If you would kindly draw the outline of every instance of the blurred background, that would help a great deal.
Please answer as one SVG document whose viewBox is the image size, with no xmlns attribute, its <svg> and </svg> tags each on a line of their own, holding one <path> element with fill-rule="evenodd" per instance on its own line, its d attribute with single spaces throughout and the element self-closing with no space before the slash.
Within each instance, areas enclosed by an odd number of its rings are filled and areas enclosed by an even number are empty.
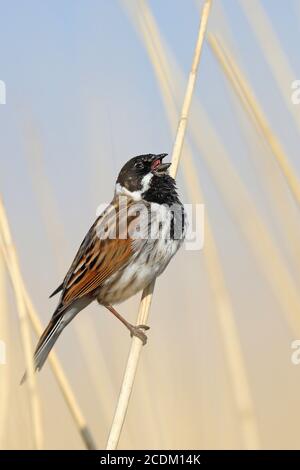
<svg viewBox="0 0 300 470">
<path fill-rule="evenodd" d="M 292 342 L 300 338 L 300 282 L 299 164 L 300 105 L 292 104 L 292 82 L 300 78 L 299 32 L 300 0 L 213 0 L 178 178 L 178 187 L 184 203 L 205 203 L 205 239 L 202 251 L 181 250 L 157 283 L 151 310 L 149 340 L 143 350 L 119 449 L 163 449 L 300 448 L 299 429 L 300 365 L 292 363 Z M 118 171 L 129 157 L 144 153 L 171 153 L 178 119 L 194 49 L 203 1 L 190 0 L 126 0 L 0 1 L 0 78 L 6 85 L 6 105 L 0 105 L 0 190 L 27 291 L 43 325 L 49 321 L 58 300 L 47 297 L 60 284 L 82 239 L 95 218 L 98 205 L 111 200 Z M 97 304 L 90 305 L 65 330 L 55 348 L 80 409 L 99 448 L 104 448 L 115 408 L 130 345 L 129 335 L 116 319 Z M 0 259 L 0 340 L 6 344 L 6 363 L 0 365 L 0 449 L 27 449 L 35 447 L 28 385 L 18 386 L 25 367 L 17 303 L 2 255 Z M 42 447 L 47 449 L 86 448 L 48 364 L 36 378 L 41 415 Z M 120 310 L 132 323 L 136 318 L 140 295 L 121 305 Z M 33 346 L 38 339 L 31 328 Z"/>
</svg>

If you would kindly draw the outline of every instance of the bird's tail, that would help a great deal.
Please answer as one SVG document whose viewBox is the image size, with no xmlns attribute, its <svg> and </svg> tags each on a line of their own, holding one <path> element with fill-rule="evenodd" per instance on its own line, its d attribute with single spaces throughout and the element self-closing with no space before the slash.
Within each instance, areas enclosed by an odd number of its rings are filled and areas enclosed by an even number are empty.
<svg viewBox="0 0 300 470">
<path fill-rule="evenodd" d="M 50 352 L 61 333 L 65 327 L 74 317 L 81 310 L 91 302 L 91 300 L 83 299 L 74 302 L 70 307 L 63 311 L 56 310 L 50 321 L 48 325 L 44 331 L 36 347 L 34 355 L 34 365 L 35 371 L 39 371 L 42 367 L 46 360 Z M 26 371 L 21 381 L 21 385 L 26 379 Z"/>
<path fill-rule="evenodd" d="M 63 315 L 56 319 L 52 318 L 43 333 L 35 349 L 33 362 L 35 371 L 40 370 L 42 367 L 55 343 L 66 324 L 63 323 Z M 27 377 L 27 372 L 25 372 L 21 380 L 20 384 L 24 383 Z"/>
<path fill-rule="evenodd" d="M 34 355 L 34 365 L 36 371 L 41 369 L 49 354 L 60 334 L 66 325 L 64 321 L 64 314 L 57 318 L 53 317 L 44 331 L 36 347 Z"/>
</svg>

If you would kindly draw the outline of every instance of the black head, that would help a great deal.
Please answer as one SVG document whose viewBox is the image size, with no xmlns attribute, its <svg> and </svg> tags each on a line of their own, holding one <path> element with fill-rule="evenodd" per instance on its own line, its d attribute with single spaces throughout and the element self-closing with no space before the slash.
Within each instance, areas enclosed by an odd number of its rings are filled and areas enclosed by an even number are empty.
<svg viewBox="0 0 300 470">
<path fill-rule="evenodd" d="M 125 164 L 118 175 L 117 184 L 131 192 L 139 192 L 143 193 L 149 187 L 150 181 L 154 175 L 159 176 L 167 175 L 167 171 L 171 164 L 169 163 L 162 163 L 163 158 L 167 156 L 165 152 L 164 154 L 147 154 L 134 157 Z"/>
<path fill-rule="evenodd" d="M 151 202 L 155 202 L 161 204 L 172 204 L 178 202 L 178 198 L 174 179 L 168 173 L 168 169 L 172 163 L 162 163 L 163 158 L 168 154 L 147 154 L 134 157 L 127 162 L 120 171 L 116 184 L 116 194 L 125 194 L 137 200 L 142 199 Z"/>
</svg>

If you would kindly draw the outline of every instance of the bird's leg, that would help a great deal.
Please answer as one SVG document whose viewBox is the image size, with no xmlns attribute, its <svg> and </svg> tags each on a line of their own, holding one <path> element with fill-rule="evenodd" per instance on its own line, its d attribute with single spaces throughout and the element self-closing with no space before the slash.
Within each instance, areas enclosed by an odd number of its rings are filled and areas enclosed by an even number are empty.
<svg viewBox="0 0 300 470">
<path fill-rule="evenodd" d="M 147 337 L 143 330 L 148 330 L 150 327 L 146 325 L 133 325 L 130 323 L 114 309 L 114 307 L 110 305 L 105 305 L 106 308 L 114 315 L 127 327 L 130 332 L 131 337 L 134 336 L 138 337 L 142 342 L 144 346 L 145 345 L 147 341 Z"/>
</svg>

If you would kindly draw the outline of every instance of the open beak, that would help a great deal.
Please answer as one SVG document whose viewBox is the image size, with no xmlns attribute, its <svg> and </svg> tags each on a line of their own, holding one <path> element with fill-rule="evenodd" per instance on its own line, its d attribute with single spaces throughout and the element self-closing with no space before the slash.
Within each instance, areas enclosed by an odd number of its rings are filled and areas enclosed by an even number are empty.
<svg viewBox="0 0 300 470">
<path fill-rule="evenodd" d="M 162 163 L 162 159 L 166 157 L 169 154 L 165 153 L 164 154 L 156 155 L 156 156 L 151 165 L 151 171 L 156 173 L 160 173 L 161 174 L 166 172 L 167 170 L 171 165 L 171 163 Z"/>
</svg>

